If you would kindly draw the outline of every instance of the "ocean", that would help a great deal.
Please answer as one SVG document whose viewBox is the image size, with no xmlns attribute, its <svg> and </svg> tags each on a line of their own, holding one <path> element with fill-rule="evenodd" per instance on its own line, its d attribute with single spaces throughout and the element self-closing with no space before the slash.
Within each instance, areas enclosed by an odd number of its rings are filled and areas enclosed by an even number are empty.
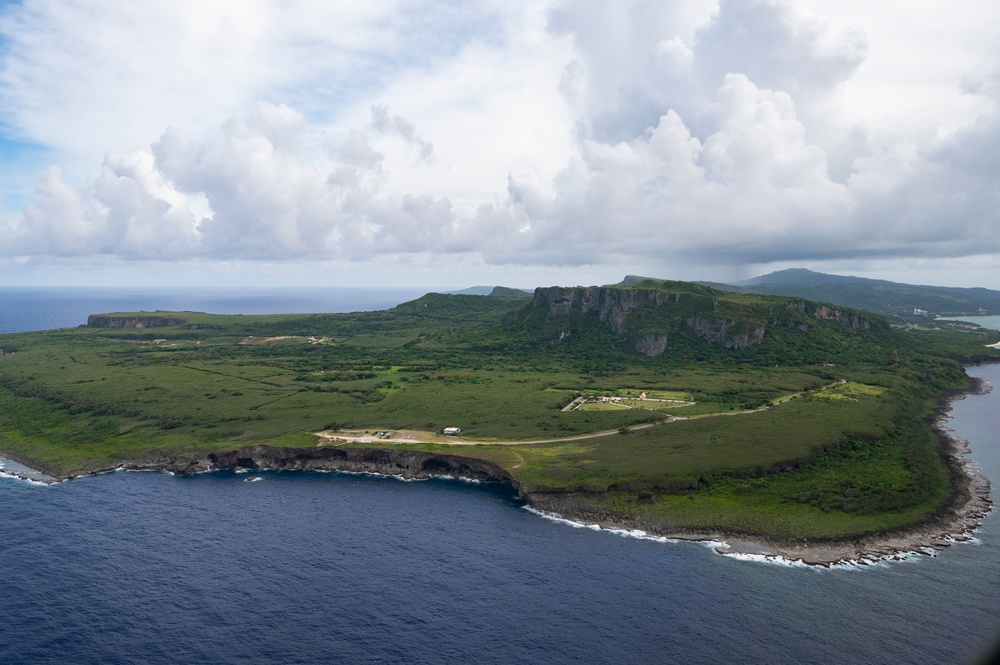
<svg viewBox="0 0 1000 665">
<path fill-rule="evenodd" d="M 238 473 L 226 471 L 179 478 L 162 473 L 117 472 L 45 486 L 0 477 L 0 663 L 784 663 L 975 663 L 1000 639 L 1000 524 L 989 514 L 973 543 L 958 543 L 932 556 L 915 555 L 904 561 L 829 569 L 729 558 L 699 543 L 651 541 L 545 519 L 529 511 L 508 485 L 444 480 L 413 481 L 337 473 L 295 472 Z M 950 426 L 971 444 L 973 460 L 1000 487 L 1000 391 L 956 401 Z M 90 312 L 129 309 L 197 309 L 196 300 L 146 305 L 137 291 L 131 306 L 105 306 L 118 296 L 105 292 L 91 301 L 83 289 L 71 295 L 48 293 L 45 298 L 73 303 L 74 313 L 58 325 L 79 325 Z M 19 310 L 7 292 L 0 292 L 4 329 L 49 327 L 49 313 L 32 322 L 31 306 Z M 261 312 L 252 294 L 221 295 L 212 310 Z M 1000 388 L 1000 365 L 968 369 Z M 350 303 L 375 294 L 342 294 Z"/>
<path fill-rule="evenodd" d="M 225 288 L 159 287 L 120 288 L 116 287 L 0 287 L 0 333 L 72 327 L 86 324 L 88 315 L 98 313 L 145 311 L 193 311 L 220 314 L 321 313 L 383 310 L 422 296 L 427 290 L 415 288 L 278 287 L 254 289 Z"/>
<path fill-rule="evenodd" d="M 957 320 L 971 322 L 993 331 L 1000 331 L 1000 316 L 964 316 L 960 317 L 949 317 L 949 320 Z"/>
</svg>

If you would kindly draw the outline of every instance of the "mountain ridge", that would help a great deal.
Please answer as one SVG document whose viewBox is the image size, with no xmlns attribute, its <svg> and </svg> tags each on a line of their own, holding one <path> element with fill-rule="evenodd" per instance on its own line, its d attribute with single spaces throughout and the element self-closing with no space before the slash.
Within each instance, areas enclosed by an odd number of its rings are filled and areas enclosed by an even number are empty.
<svg viewBox="0 0 1000 665">
<path fill-rule="evenodd" d="M 894 318 L 907 319 L 922 317 L 1000 314 L 1000 291 L 977 287 L 950 287 L 908 284 L 876 279 L 826 274 L 804 269 L 787 269 L 734 283 L 702 282 L 698 283 L 729 291 L 798 297 L 871 311 Z"/>
</svg>

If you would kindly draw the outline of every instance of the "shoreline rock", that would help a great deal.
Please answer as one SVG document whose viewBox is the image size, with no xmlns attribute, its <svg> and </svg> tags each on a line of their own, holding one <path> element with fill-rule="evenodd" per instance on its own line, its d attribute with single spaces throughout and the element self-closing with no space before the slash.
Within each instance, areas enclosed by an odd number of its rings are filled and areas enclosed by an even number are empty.
<svg viewBox="0 0 1000 665">
<path fill-rule="evenodd" d="M 164 471 L 178 475 L 234 469 L 337 471 L 397 476 L 406 479 L 424 479 L 439 476 L 451 476 L 489 482 L 508 482 L 519 489 L 515 479 L 501 466 L 488 460 L 449 454 L 443 454 L 392 448 L 347 448 L 335 447 L 289 448 L 256 444 L 227 451 L 214 452 L 190 456 L 168 456 L 143 460 L 128 460 L 112 467 L 89 469 L 80 475 L 90 475 L 119 470 L 142 471 Z"/>
<path fill-rule="evenodd" d="M 38 467 L 42 466 L 29 459 L 17 454 L 4 451 L 0 451 L 0 471 L 3 475 L 31 482 L 46 484 L 55 484 L 64 478 L 46 472 Z"/>
</svg>

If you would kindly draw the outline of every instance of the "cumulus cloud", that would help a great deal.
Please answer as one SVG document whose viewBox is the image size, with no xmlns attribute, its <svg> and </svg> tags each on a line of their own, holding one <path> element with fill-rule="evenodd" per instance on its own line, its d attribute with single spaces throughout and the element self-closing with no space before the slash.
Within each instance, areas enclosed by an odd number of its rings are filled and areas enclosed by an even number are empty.
<svg viewBox="0 0 1000 665">
<path fill-rule="evenodd" d="M 371 127 L 376 131 L 384 135 L 397 136 L 416 151 L 420 161 L 429 162 L 434 158 L 433 144 L 418 134 L 411 123 L 399 115 L 395 115 L 390 118 L 388 108 L 383 104 L 371 106 Z"/>
<path fill-rule="evenodd" d="M 839 26 L 781 1 L 721 2 L 710 20 L 692 31 L 662 3 L 642 2 L 566 4 L 553 13 L 553 30 L 573 36 L 579 53 L 564 76 L 564 91 L 580 111 L 579 150 L 553 182 L 554 194 L 546 195 L 538 186 L 511 177 L 507 215 L 528 220 L 521 232 L 488 250 L 492 261 L 598 262 L 602 256 L 672 257 L 695 261 L 752 263 L 856 257 L 953 256 L 1000 251 L 997 172 L 995 150 L 1000 124 L 994 111 L 944 140 L 930 133 L 877 133 L 843 121 L 837 93 L 865 61 L 869 41 L 860 28 Z"/>
<path fill-rule="evenodd" d="M 79 192 L 64 182 L 58 169 L 51 169 L 38 180 L 36 201 L 24 213 L 21 225 L 10 231 L 4 249 L 7 254 L 33 253 L 72 256 L 107 253 L 136 258 L 175 258 L 188 257 L 267 259 L 369 257 L 375 252 L 419 252 L 457 249 L 451 237 L 457 221 L 448 199 L 419 195 L 381 196 L 379 174 L 383 156 L 371 146 L 362 132 L 352 131 L 332 153 L 337 159 L 326 174 L 306 158 L 303 139 L 307 126 L 304 116 L 287 106 L 260 103 L 245 114 L 228 119 L 215 136 L 199 143 L 177 129 L 169 129 L 148 150 L 106 155 L 101 173 Z M 416 133 L 405 119 L 397 115 L 390 122 Z"/>
<path fill-rule="evenodd" d="M 61 169 L 52 167 L 39 177 L 35 190 L 38 199 L 24 211 L 21 225 L 17 232 L 18 242 L 8 242 L 7 246 L 13 255 L 39 253 L 44 254 L 67 255 L 99 252 L 104 242 L 104 234 L 94 209 L 89 209 L 80 195 L 63 181 Z"/>
<path fill-rule="evenodd" d="M 858 26 L 838 27 L 824 17 L 796 10 L 795 3 L 785 0 L 779 2 L 762 0 L 721 0 L 718 11 L 713 20 L 696 33 L 694 48 L 699 77 L 704 80 L 713 81 L 730 72 L 740 71 L 763 87 L 783 90 L 799 100 L 808 101 L 811 95 L 826 95 L 851 78 L 867 57 L 869 45 L 866 33 Z"/>
<path fill-rule="evenodd" d="M 850 209 L 850 199 L 845 187 L 829 180 L 823 150 L 808 143 L 788 94 L 759 89 L 743 75 L 728 74 L 710 104 L 719 117 L 717 131 L 700 141 L 674 110 L 664 114 L 654 128 L 630 141 L 612 144 L 592 139 L 582 141 L 580 155 L 555 179 L 555 196 L 545 196 L 534 183 L 511 180 L 511 207 L 521 208 L 529 226 L 495 259 L 512 260 L 515 255 L 532 255 L 537 260 L 556 261 L 561 253 L 578 261 L 595 261 L 601 252 L 651 257 L 692 252 L 720 257 L 734 252 L 784 251 L 795 237 L 812 236 L 827 242 L 839 233 L 837 226 Z"/>
<path fill-rule="evenodd" d="M 240 101 L 240 109 L 211 130 L 164 122 L 150 148 L 106 153 L 99 174 L 79 184 L 52 168 L 41 175 L 31 204 L 1 229 L 4 255 L 114 255 L 142 259 L 367 259 L 375 253 L 477 255 L 488 263 L 563 266 L 642 261 L 646 265 L 679 261 L 754 264 L 866 257 L 949 257 L 1000 252 L 1000 165 L 994 148 L 1000 140 L 998 76 L 971 75 L 954 81 L 955 93 L 976 98 L 981 113 L 970 123 L 871 123 L 851 113 L 844 93 L 866 65 L 874 38 L 855 25 L 833 21 L 789 0 L 696 0 L 678 4 L 651 0 L 556 2 L 533 33 L 530 3 L 489 4 L 490 15 L 524 19 L 464 41 L 457 30 L 419 67 L 381 89 L 360 92 L 342 77 L 352 102 L 337 123 L 315 108 L 337 97 L 332 91 L 294 103 L 303 93 L 269 87 L 269 96 L 287 103 Z M 428 29 L 401 29 L 380 6 L 351 20 L 374 35 L 404 33 L 409 44 Z M 484 148 L 508 178 L 469 180 L 467 173 L 481 173 Z M 472 25 L 471 14 L 439 8 L 432 25 Z M 558 60 L 543 64 L 554 73 L 531 77 L 536 52 Z M 539 99 L 560 109 L 532 125 Z M 312 29 L 283 15 L 285 36 Z M 354 57 L 364 50 L 355 35 L 344 35 Z M 502 104 L 502 113 L 485 108 L 484 98 Z"/>
<path fill-rule="evenodd" d="M 149 0 L 139 3 L 116 0 L 29 0 L 0 5 L 0 103 L 4 107 L 3 128 L 23 141 L 56 148 L 77 167 L 107 150 L 127 150 L 147 143 L 167 126 L 185 127 L 198 137 L 208 135 L 220 122 L 261 100 L 287 103 L 319 121 L 329 121 L 351 100 L 374 91 L 401 75 L 420 70 L 435 59 L 448 59 L 469 40 L 489 39 L 521 2 L 480 2 L 473 8 L 421 0 L 376 0 L 332 3 L 321 0 L 244 0 L 237 3 L 214 0 Z"/>
</svg>

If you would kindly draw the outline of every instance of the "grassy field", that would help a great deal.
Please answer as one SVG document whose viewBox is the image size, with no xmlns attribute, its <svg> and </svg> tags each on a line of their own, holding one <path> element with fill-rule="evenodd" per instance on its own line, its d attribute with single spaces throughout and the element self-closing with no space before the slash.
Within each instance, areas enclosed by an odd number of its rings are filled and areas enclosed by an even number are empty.
<svg viewBox="0 0 1000 665">
<path fill-rule="evenodd" d="M 89 327 L 0 336 L 0 447 L 62 474 L 109 466 L 121 461 L 193 454 L 257 443 L 297 447 L 317 445 L 319 430 L 415 430 L 433 433 L 451 425 L 482 445 L 458 448 L 436 443 L 407 444 L 420 449 L 488 458 L 507 468 L 529 492 L 570 492 L 596 507 L 688 528 L 724 528 L 796 538 L 855 534 L 910 523 L 933 511 L 947 495 L 949 479 L 924 420 L 943 391 L 963 388 L 965 377 L 953 357 L 1000 356 L 978 337 L 945 331 L 861 334 L 853 342 L 838 331 L 839 363 L 783 364 L 758 349 L 752 358 L 731 350 L 713 350 L 711 363 L 683 353 L 647 358 L 606 338 L 605 332 L 580 333 L 578 347 L 533 342 L 523 328 L 501 326 L 502 317 L 527 299 L 431 295 L 388 311 L 346 315 L 214 316 L 192 313 L 107 315 L 106 320 L 156 316 L 160 327 L 130 328 Z M 621 398 L 622 405 L 598 404 L 563 412 L 575 398 L 601 395 Z M 566 439 L 603 432 L 608 436 L 513 446 L 502 442 Z M 599 359 L 594 350 L 599 340 L 610 345 Z"/>
</svg>

